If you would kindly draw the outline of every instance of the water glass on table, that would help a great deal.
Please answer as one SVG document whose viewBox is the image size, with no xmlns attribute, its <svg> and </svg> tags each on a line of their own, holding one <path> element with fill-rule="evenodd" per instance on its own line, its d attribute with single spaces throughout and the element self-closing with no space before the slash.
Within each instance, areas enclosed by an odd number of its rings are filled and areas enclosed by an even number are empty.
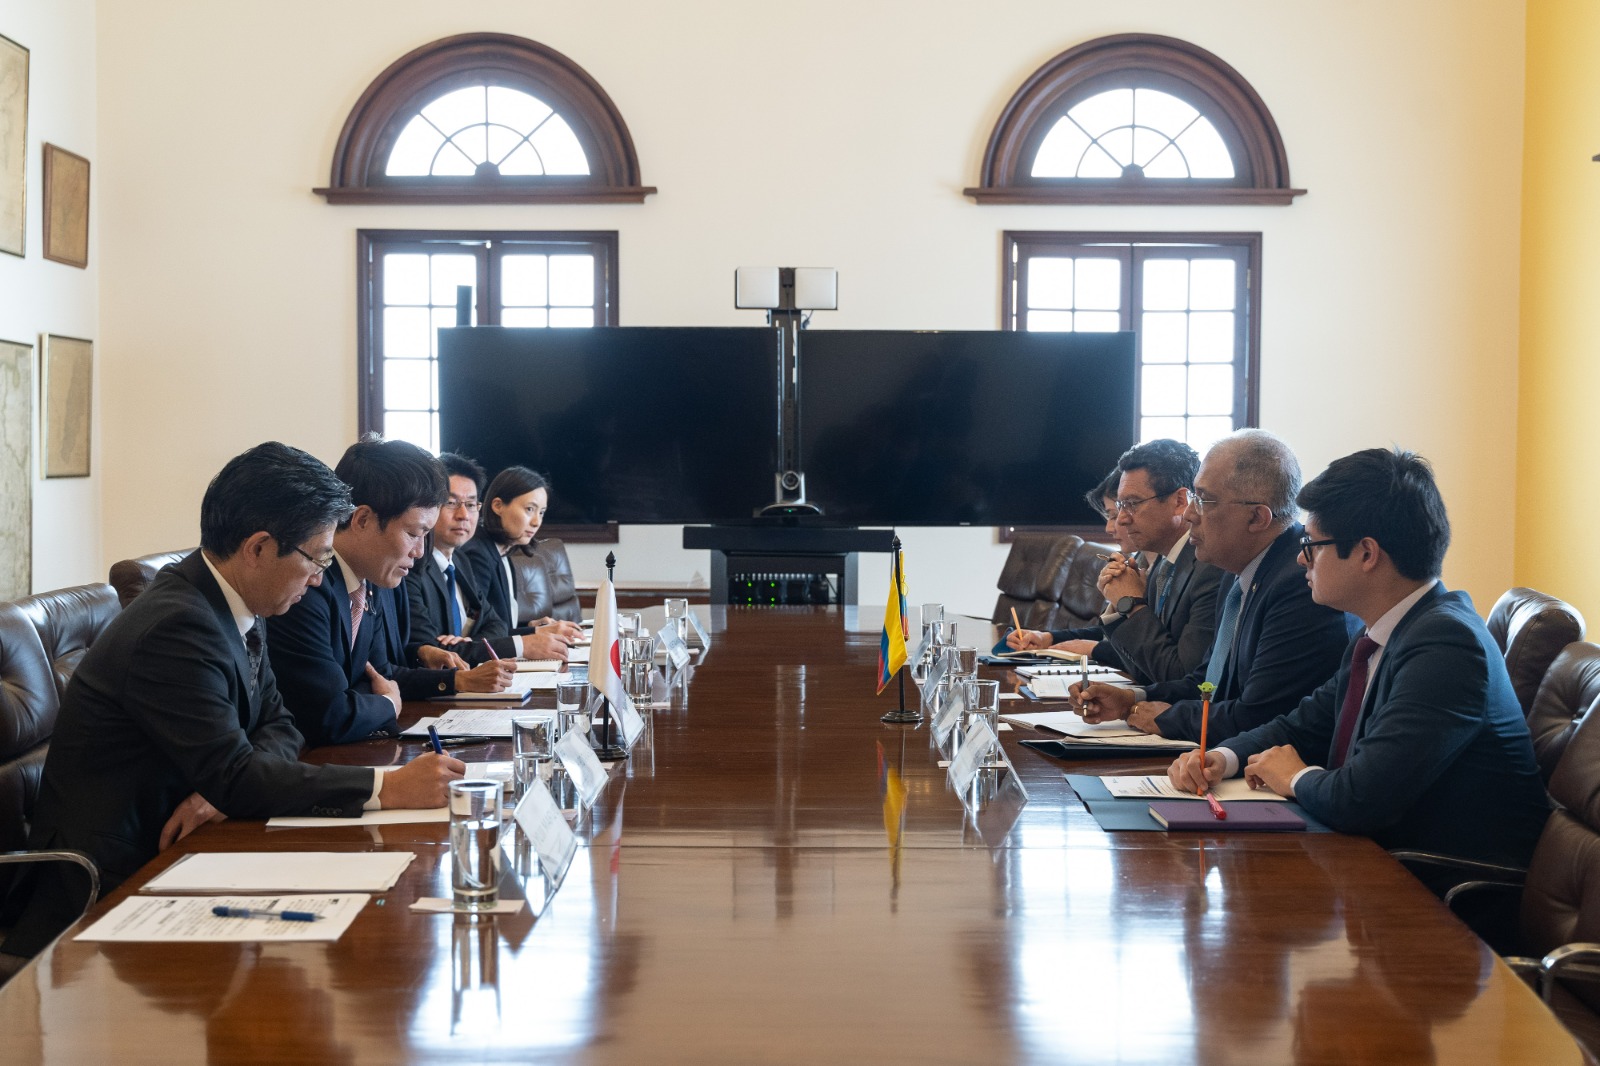
<svg viewBox="0 0 1600 1066">
<path fill-rule="evenodd" d="M 669 598 L 664 601 L 665 616 L 668 622 L 675 626 L 679 637 L 687 640 L 688 632 L 688 600 L 684 598 Z"/>
<path fill-rule="evenodd" d="M 515 799 L 519 803 L 532 783 L 544 775 L 545 768 L 554 757 L 554 748 L 559 735 L 559 717 L 549 712 L 517 716 L 512 719 Z"/>
<path fill-rule="evenodd" d="M 623 666 L 623 679 L 627 695 L 640 707 L 648 707 L 652 699 L 652 684 L 654 668 L 654 643 L 650 638 L 629 637 L 620 639 L 619 653 Z"/>
<path fill-rule="evenodd" d="M 492 906 L 496 903 L 501 870 L 502 788 L 500 781 L 485 779 L 464 779 L 451 782 L 448 791 L 449 823 L 453 902 L 458 909 L 474 909 Z"/>
</svg>

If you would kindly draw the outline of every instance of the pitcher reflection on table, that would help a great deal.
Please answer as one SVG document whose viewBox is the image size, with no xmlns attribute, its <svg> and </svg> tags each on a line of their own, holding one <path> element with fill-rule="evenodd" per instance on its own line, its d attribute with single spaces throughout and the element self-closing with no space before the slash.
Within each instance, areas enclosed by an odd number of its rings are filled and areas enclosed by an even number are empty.
<svg viewBox="0 0 1600 1066">
<path fill-rule="evenodd" d="M 501 868 L 500 836 L 502 827 L 501 782 L 494 780 L 469 779 L 452 782 L 449 787 L 449 804 L 452 882 L 453 899 L 457 908 L 468 909 L 493 906 L 496 902 Z"/>
</svg>

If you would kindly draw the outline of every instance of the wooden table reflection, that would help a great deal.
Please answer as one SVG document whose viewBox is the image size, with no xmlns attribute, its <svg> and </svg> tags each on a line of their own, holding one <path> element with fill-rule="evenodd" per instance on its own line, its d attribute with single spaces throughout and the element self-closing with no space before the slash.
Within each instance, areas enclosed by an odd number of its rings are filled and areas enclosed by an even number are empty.
<svg viewBox="0 0 1600 1066">
<path fill-rule="evenodd" d="M 873 696 L 879 610 L 714 608 L 715 647 L 653 717 L 653 729 L 577 828 L 584 843 L 547 911 L 487 919 L 409 914 L 412 899 L 449 894 L 443 825 L 266 831 L 260 822 L 210 826 L 159 858 L 108 904 L 191 850 L 410 849 L 418 859 L 336 945 L 89 945 L 64 940 L 0 991 L 6 1061 L 415 1062 L 419 1061 L 740 1062 L 1427 1062 L 1578 1063 L 1581 1052 L 1531 993 L 1419 885 L 1369 841 L 1333 835 L 1215 836 L 1102 832 L 1063 782 L 1061 766 L 1005 739 L 1030 801 L 994 820 L 973 819 L 946 786 L 926 731 L 880 724 L 894 691 Z M 906 832 L 897 862 L 887 848 L 877 762 L 879 742 L 907 780 Z M 319 751 L 316 759 L 385 764 L 411 757 L 418 745 L 384 742 Z M 1158 765 L 1094 763 L 1089 772 L 1156 769 Z M 494 745 L 462 752 L 464 758 L 507 757 Z"/>
</svg>

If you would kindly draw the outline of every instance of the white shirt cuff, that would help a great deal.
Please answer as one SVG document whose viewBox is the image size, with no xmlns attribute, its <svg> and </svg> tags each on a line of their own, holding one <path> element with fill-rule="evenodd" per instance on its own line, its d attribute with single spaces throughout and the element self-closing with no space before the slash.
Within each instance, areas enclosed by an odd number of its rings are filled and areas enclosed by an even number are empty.
<svg viewBox="0 0 1600 1066">
<path fill-rule="evenodd" d="M 381 808 L 380 796 L 387 768 L 374 767 L 374 779 L 371 794 L 363 806 L 363 810 L 375 810 Z"/>
<path fill-rule="evenodd" d="M 1224 757 L 1224 771 L 1223 775 L 1225 779 L 1237 776 L 1240 772 L 1240 766 L 1237 754 L 1231 749 L 1221 747 L 1213 750 L 1220 751 Z"/>
<path fill-rule="evenodd" d="M 1290 785 L 1290 789 L 1291 795 L 1295 794 L 1299 780 L 1307 773 L 1314 770 L 1323 770 L 1324 768 L 1317 766 L 1306 766 L 1299 771 L 1291 778 Z"/>
<path fill-rule="evenodd" d="M 515 651 L 516 657 L 521 658 L 525 658 L 524 639 L 522 635 L 514 635 L 512 639 Z"/>
<path fill-rule="evenodd" d="M 387 699 L 392 703 L 395 709 L 396 716 L 398 717 L 402 707 L 402 702 L 399 696 L 385 694 Z"/>
</svg>

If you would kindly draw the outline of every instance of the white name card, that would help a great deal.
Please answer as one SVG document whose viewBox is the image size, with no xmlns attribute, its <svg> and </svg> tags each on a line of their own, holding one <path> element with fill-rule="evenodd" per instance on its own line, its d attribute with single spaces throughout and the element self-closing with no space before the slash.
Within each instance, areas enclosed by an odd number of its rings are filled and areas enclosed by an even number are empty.
<svg viewBox="0 0 1600 1066">
<path fill-rule="evenodd" d="M 982 719 L 975 719 L 969 726 L 964 736 L 957 756 L 951 763 L 947 771 L 950 784 L 963 798 L 970 788 L 978 770 L 996 738 Z"/>
<path fill-rule="evenodd" d="M 946 671 L 946 664 L 942 657 L 938 657 L 930 668 L 922 683 L 921 692 L 921 697 L 924 707 L 932 708 L 934 697 L 937 691 L 939 682 L 943 677 Z"/>
<path fill-rule="evenodd" d="M 542 780 L 536 779 L 528 784 L 524 796 L 515 809 L 513 817 L 533 846 L 543 874 L 551 883 L 559 883 L 577 848 L 577 838 Z"/>
<path fill-rule="evenodd" d="M 950 687 L 941 705 L 936 710 L 933 726 L 936 739 L 941 745 L 956 727 L 965 708 L 965 685 Z"/>
<path fill-rule="evenodd" d="M 612 711 L 624 748 L 631 749 L 644 730 L 646 723 L 630 699 L 619 705 L 613 704 Z"/>
<path fill-rule="evenodd" d="M 703 626 L 697 614 L 691 609 L 686 616 L 688 624 L 690 628 L 689 643 L 707 651 L 711 646 L 711 641 L 709 625 Z"/>
<path fill-rule="evenodd" d="M 676 627 L 669 623 L 661 628 L 656 635 L 656 640 L 666 653 L 673 670 L 681 670 L 691 661 L 691 653 L 681 636 L 677 632 Z"/>
<path fill-rule="evenodd" d="M 555 748 L 555 753 L 573 782 L 583 807 L 588 809 L 606 785 L 606 772 L 586 739 L 586 734 L 570 731 L 562 736 Z"/>
</svg>

